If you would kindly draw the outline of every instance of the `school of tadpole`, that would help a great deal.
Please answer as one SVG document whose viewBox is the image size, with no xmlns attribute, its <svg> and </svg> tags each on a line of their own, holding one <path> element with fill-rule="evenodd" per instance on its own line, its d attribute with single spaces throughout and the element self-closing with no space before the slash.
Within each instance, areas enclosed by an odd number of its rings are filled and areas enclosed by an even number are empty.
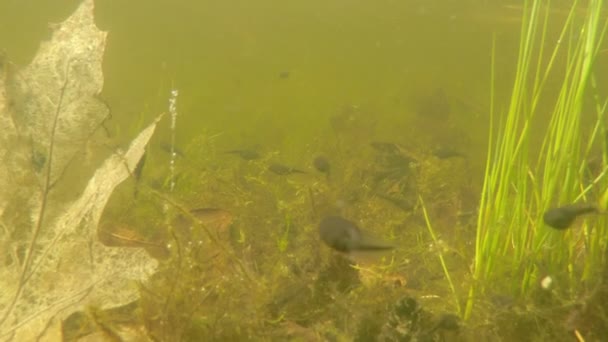
<svg viewBox="0 0 608 342">
<path fill-rule="evenodd" d="M 64 322 L 65 336 L 85 336 L 101 325 L 118 335 L 128 327 L 153 340 L 196 340 L 202 336 L 217 340 L 297 338 L 307 340 L 375 339 L 386 340 L 457 340 L 463 338 L 462 326 L 438 260 L 440 253 L 448 256 L 450 272 L 464 280 L 474 234 L 475 186 L 467 176 L 471 170 L 468 162 L 466 133 L 451 136 L 457 140 L 448 146 L 440 129 L 421 143 L 416 137 L 382 137 L 373 130 L 378 121 L 357 106 L 344 106 L 326 121 L 327 136 L 316 137 L 318 144 L 307 144 L 305 153 L 295 156 L 285 155 L 271 145 L 228 146 L 212 135 L 201 135 L 186 146 L 171 146 L 165 141 L 152 142 L 129 184 L 118 190 L 107 208 L 99 228 L 100 239 L 107 245 L 144 248 L 162 263 L 159 272 L 147 283 L 140 285 L 141 299 L 127 308 L 131 315 L 109 313 L 79 316 Z M 438 101 L 443 109 L 429 108 L 431 100 L 425 98 L 413 106 L 418 122 L 444 123 L 449 115 L 445 100 Z M 422 202 L 430 215 L 439 241 L 431 240 L 421 209 Z M 176 169 L 171 176 L 168 166 L 172 149 Z M 431 98 L 445 95 L 432 93 Z"/>
<path fill-rule="evenodd" d="M 227 145 L 216 135 L 202 134 L 186 146 L 172 146 L 162 139 L 152 142 L 129 182 L 115 193 L 99 226 L 99 239 L 108 246 L 143 248 L 162 263 L 159 270 L 148 282 L 139 284 L 141 299 L 122 307 L 104 310 L 92 307 L 86 312 L 76 312 L 62 323 L 66 341 L 94 334 L 124 339 L 132 335 L 151 340 L 258 340 L 469 341 L 477 337 L 506 339 L 522 337 L 519 326 L 535 319 L 537 325 L 524 336 L 560 336 L 545 313 L 540 316 L 525 311 L 524 304 L 498 293 L 482 300 L 483 321 L 461 321 L 457 300 L 464 301 L 470 281 L 470 263 L 474 255 L 476 210 L 480 184 L 471 176 L 479 172 L 471 165 L 466 130 L 458 131 L 450 122 L 448 100 L 437 101 L 448 113 L 442 114 L 425 97 L 414 109 L 414 123 L 432 126 L 434 131 L 421 136 L 385 138 L 373 130 L 377 122 L 362 108 L 346 105 L 327 120 L 327 133 L 297 156 L 285 154 L 271 145 Z M 599 212 L 593 205 L 577 204 L 548 209 L 543 219 L 548 228 L 566 229 L 582 214 Z M 442 256 L 456 288 L 450 289 L 438 256 Z M 172 157 L 176 169 L 172 175 L 168 166 Z M 430 97 L 444 96 L 443 92 L 434 92 Z M 427 224 L 423 212 L 431 219 Z M 562 316 L 573 315 L 565 310 Z"/>
<path fill-rule="evenodd" d="M 141 299 L 123 307 L 103 310 L 92 307 L 85 312 L 76 312 L 63 322 L 65 340 L 96 334 L 128 339 L 129 334 L 152 340 L 260 340 L 467 341 L 479 336 L 486 338 L 520 338 L 521 329 L 512 328 L 540 318 L 524 310 L 525 304 L 496 293 L 480 303 L 485 321 L 461 321 L 457 300 L 464 300 L 470 281 L 470 263 L 474 256 L 476 210 L 480 183 L 474 176 L 481 173 L 472 163 L 468 133 L 451 122 L 449 102 L 442 90 L 414 102 L 412 124 L 433 129 L 408 135 L 387 137 L 374 130 L 379 121 L 364 108 L 349 105 L 338 109 L 325 123 L 324 131 L 294 157 L 269 143 L 233 144 L 221 140 L 221 135 L 201 134 L 188 144 L 173 146 L 161 138 L 152 142 L 129 182 L 113 195 L 98 229 L 100 241 L 109 246 L 143 248 L 162 263 L 159 270 L 147 283 L 138 283 Z M 550 209 L 544 217 L 546 226 L 566 229 L 578 215 L 598 211 L 592 206 L 581 204 Z M 536 329 L 553 329 L 549 318 L 545 317 L 526 336 L 544 336 Z M 451 290 L 438 257 L 442 256 L 455 287 Z M 172 157 L 175 167 L 173 174 L 168 166 Z M 546 336 L 558 336 L 560 329 Z"/>
</svg>

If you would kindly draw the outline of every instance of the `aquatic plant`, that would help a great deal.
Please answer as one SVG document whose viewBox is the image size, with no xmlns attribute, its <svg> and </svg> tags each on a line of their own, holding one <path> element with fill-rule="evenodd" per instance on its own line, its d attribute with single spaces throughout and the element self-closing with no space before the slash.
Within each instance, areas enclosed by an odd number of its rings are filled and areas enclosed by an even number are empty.
<svg viewBox="0 0 608 342">
<path fill-rule="evenodd" d="M 442 251 L 438 251 L 438 256 L 445 276 L 450 288 L 452 294 L 454 298 L 454 306 L 456 307 L 459 314 L 462 314 L 462 309 L 460 304 L 459 295 L 455 287 L 444 257 Z M 419 197 L 419 199 L 427 228 L 431 236 L 434 243 L 438 245 L 438 239 L 434 231 L 422 197 Z"/>
<path fill-rule="evenodd" d="M 558 40 L 552 45 L 548 39 L 550 2 L 540 0 L 524 1 L 524 6 L 516 73 L 507 113 L 500 116 L 498 128 L 496 123 L 495 74 L 492 69 L 490 134 L 485 176 L 477 222 L 476 253 L 473 266 L 473 276 L 464 316 L 471 318 L 474 303 L 491 289 L 495 293 L 505 293 L 518 298 L 530 298 L 531 294 L 550 288 L 552 294 L 563 300 L 575 298 L 583 288 L 592 288 L 598 281 L 597 274 L 604 257 L 606 231 L 602 220 L 587 221 L 580 229 L 574 229 L 564 233 L 554 231 L 542 224 L 543 212 L 552 205 L 586 201 L 598 201 L 600 196 L 596 191 L 607 186 L 606 169 L 605 122 L 606 103 L 595 97 L 597 117 L 589 132 L 583 124 L 583 103 L 589 94 L 589 85 L 593 79 L 593 66 L 608 23 L 602 15 L 602 0 L 589 1 L 582 22 L 578 15 L 582 6 L 579 1 L 574 1 L 563 24 Z M 546 128 L 533 119 L 544 111 L 539 105 L 543 96 L 552 95 L 548 88 L 548 81 L 561 84 Z M 593 151 L 602 150 L 602 169 L 589 180 L 587 167 Z M 536 137 L 543 137 L 539 150 L 535 148 Z M 491 65 L 495 65 L 496 49 L 494 44 Z M 543 279 L 554 280 L 552 285 L 547 282 L 540 284 Z"/>
</svg>

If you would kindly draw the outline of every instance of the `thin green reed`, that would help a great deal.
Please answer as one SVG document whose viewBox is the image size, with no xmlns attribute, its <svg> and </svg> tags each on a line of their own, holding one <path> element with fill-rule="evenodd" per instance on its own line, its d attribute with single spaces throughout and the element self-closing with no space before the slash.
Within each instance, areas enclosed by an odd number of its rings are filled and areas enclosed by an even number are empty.
<svg viewBox="0 0 608 342">
<path fill-rule="evenodd" d="M 528 120 L 522 108 L 522 101 L 526 87 L 526 80 L 531 59 L 532 43 L 534 39 L 536 18 L 540 5 L 537 1 L 531 8 L 527 1 L 524 4 L 524 11 L 531 11 L 532 15 L 525 17 L 522 23 L 517 69 L 508 113 L 501 117 L 501 123 L 498 134 L 494 137 L 493 126 L 490 136 L 491 140 L 496 138 L 496 142 L 490 140 L 490 146 L 495 146 L 494 149 L 489 149 L 482 198 L 478 220 L 478 233 L 476 241 L 476 256 L 474 274 L 474 280 L 465 312 L 465 317 L 470 316 L 474 295 L 484 290 L 483 284 L 494 269 L 497 257 L 509 250 L 511 241 L 509 235 L 511 226 L 520 219 L 511 211 L 509 198 L 513 195 L 517 197 L 525 196 L 525 189 L 519 186 L 518 181 L 521 177 L 522 170 L 514 167 L 522 164 L 522 146 L 526 147 L 524 143 L 527 139 L 521 139 L 527 134 Z M 492 123 L 495 116 L 494 110 L 491 114 Z M 492 54 L 494 64 L 495 51 Z M 492 72 L 492 83 L 494 83 L 494 77 Z"/>
<path fill-rule="evenodd" d="M 589 3 L 584 23 L 579 29 L 572 28 L 571 40 L 568 46 L 568 54 L 565 75 L 545 139 L 539 160 L 539 174 L 541 170 L 544 178 L 540 188 L 541 208 L 546 208 L 557 203 L 563 203 L 575 201 L 594 202 L 598 199 L 587 196 L 590 186 L 585 190 L 585 177 L 587 161 L 602 121 L 603 111 L 598 112 L 597 120 L 590 134 L 585 137 L 581 130 L 581 121 L 583 105 L 597 52 L 606 29 L 606 20 L 603 29 L 600 25 L 602 1 L 597 0 Z M 542 234 L 537 234 L 534 243 L 534 250 L 538 253 L 545 251 L 547 246 L 551 247 L 546 254 L 552 273 L 567 269 L 569 282 L 568 286 L 571 293 L 576 293 L 581 282 L 581 274 L 584 280 L 588 280 L 591 273 L 588 266 L 597 267 L 601 262 L 603 248 L 598 244 L 603 228 L 599 225 L 592 232 L 589 226 L 583 224 L 582 229 L 569 231 L 564 234 L 552 234 L 546 231 Z M 600 184 L 603 179 L 598 179 L 594 184 Z M 578 265 L 583 264 L 582 271 Z"/>
<path fill-rule="evenodd" d="M 586 160 L 603 124 L 602 118 L 607 106 L 596 105 L 598 119 L 590 135 L 584 141 L 581 132 L 581 112 L 595 57 L 606 30 L 606 22 L 600 31 L 602 0 L 591 0 L 581 26 L 575 24 L 575 13 L 579 6 L 578 1 L 574 1 L 560 33 L 558 41 L 547 54 L 545 48 L 551 8 L 549 1 L 531 0 L 524 3 L 517 68 L 508 109 L 501 117 L 496 131 L 495 122 L 494 68 L 496 52 L 494 43 L 492 49 L 491 98 L 491 115 L 488 154 L 477 225 L 476 250 L 472 281 L 464 316 L 470 318 L 475 300 L 488 286 L 513 291 L 521 296 L 526 296 L 539 276 L 538 263 L 549 264 L 547 270 L 555 271 L 561 268 L 569 270 L 570 286 L 576 286 L 577 275 L 575 261 L 579 255 L 581 236 L 588 244 L 587 261 L 597 267 L 606 245 L 599 238 L 604 228 L 586 231 L 575 240 L 571 231 L 560 235 L 544 227 L 540 219 L 544 210 L 551 205 L 582 199 L 587 191 L 583 185 Z M 558 65 L 558 57 L 565 59 L 564 69 L 558 71 L 562 81 L 546 131 L 535 129 L 534 134 L 544 134 L 536 165 L 531 165 L 530 143 L 532 119 L 538 110 L 538 105 L 550 75 Z M 593 181 L 592 186 L 602 183 L 602 178 Z M 587 267 L 584 274 L 591 274 Z"/>
</svg>

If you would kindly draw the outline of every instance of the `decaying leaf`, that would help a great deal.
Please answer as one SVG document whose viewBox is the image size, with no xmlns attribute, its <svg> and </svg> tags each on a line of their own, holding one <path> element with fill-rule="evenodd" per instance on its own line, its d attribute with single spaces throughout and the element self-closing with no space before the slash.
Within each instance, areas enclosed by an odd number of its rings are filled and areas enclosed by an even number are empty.
<svg viewBox="0 0 608 342">
<path fill-rule="evenodd" d="M 96 227 L 105 205 L 115 187 L 127 177 L 143 153 L 146 144 L 154 132 L 156 121 L 146 129 L 134 140 L 126 153 L 117 153 L 108 158 L 91 179 L 80 198 L 68 207 L 64 215 L 48 228 L 56 234 L 52 239 L 44 242 L 44 247 L 33 266 L 32 274 L 24 285 L 20 298 L 0 327 L 3 333 L 14 331 L 26 333 L 33 332 L 40 333 L 52 317 L 66 313 L 84 303 L 94 302 L 104 307 L 113 307 L 133 300 L 138 293 L 131 281 L 145 279 L 156 267 L 156 261 L 148 256 L 143 249 L 106 247 L 98 241 Z M 18 274 L 7 274 L 2 276 L 2 288 L 10 291 L 3 293 L 2 302 L 6 303 L 11 300 L 6 295 L 15 295 L 19 283 Z M 17 340 L 28 340 L 31 335 L 18 335 Z"/>
<path fill-rule="evenodd" d="M 0 165 L 0 274 L 0 340 L 26 341 L 35 340 L 61 341 L 61 320 L 85 305 L 95 305 L 101 308 L 118 306 L 133 301 L 138 293 L 133 280 L 145 280 L 156 268 L 157 262 L 139 248 L 108 247 L 99 242 L 96 228 L 105 205 L 116 186 L 130 176 L 141 158 L 160 118 L 156 119 L 133 140 L 126 151 L 115 151 L 100 164 L 82 189 L 72 189 L 76 195 L 72 198 L 54 196 L 54 185 L 62 176 L 84 144 L 88 142 L 108 113 L 106 105 L 96 97 L 104 86 L 101 65 L 105 43 L 106 33 L 98 30 L 93 21 L 93 0 L 85 0 L 71 16 L 56 27 L 50 40 L 43 43 L 30 65 L 13 73 L 4 69 L 5 62 L 0 64 L 0 155 L 3 161 Z"/>
<path fill-rule="evenodd" d="M 49 161 L 49 146 L 52 140 L 54 144 L 51 169 L 52 180 L 56 180 L 75 154 L 82 148 L 82 144 L 95 132 L 103 120 L 108 116 L 109 110 L 104 102 L 99 100 L 98 96 L 103 86 L 102 62 L 107 33 L 99 30 L 95 25 L 93 15 L 93 1 L 86 0 L 64 23 L 56 25 L 51 39 L 41 43 L 38 52 L 30 64 L 9 77 L 9 92 L 13 105 L 11 109 L 13 119 L 20 136 L 29 144 L 34 163 L 38 169 L 44 168 Z"/>
</svg>

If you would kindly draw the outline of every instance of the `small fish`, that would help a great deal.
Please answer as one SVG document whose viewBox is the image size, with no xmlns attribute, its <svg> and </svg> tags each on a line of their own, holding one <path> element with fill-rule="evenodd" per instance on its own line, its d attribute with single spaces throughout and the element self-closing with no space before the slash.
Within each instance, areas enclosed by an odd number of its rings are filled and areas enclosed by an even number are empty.
<svg viewBox="0 0 608 342">
<path fill-rule="evenodd" d="M 567 205 L 560 207 L 548 209 L 543 216 L 543 220 L 545 224 L 553 228 L 560 230 L 564 230 L 570 227 L 577 217 L 585 214 L 600 213 L 596 206 L 585 204 L 574 204 L 572 205 Z"/>
<path fill-rule="evenodd" d="M 230 150 L 225 152 L 228 154 L 233 154 L 237 155 L 244 160 L 250 161 L 253 160 L 259 159 L 262 157 L 261 156 L 257 151 L 248 149 L 239 149 L 235 150 Z"/>
<path fill-rule="evenodd" d="M 278 175 L 288 175 L 298 173 L 304 174 L 307 172 L 300 170 L 285 165 L 276 163 L 272 163 L 268 168 L 268 170 Z"/>
<path fill-rule="evenodd" d="M 465 158 L 466 156 L 462 153 L 452 148 L 448 147 L 440 147 L 436 149 L 435 149 L 432 154 L 436 157 L 440 159 L 461 158 Z"/>
<path fill-rule="evenodd" d="M 223 209 L 217 208 L 198 208 L 190 210 L 190 213 L 198 219 L 202 224 L 214 229 L 222 231 L 226 230 L 228 226 L 232 223 L 233 218 L 231 213 Z"/>
<path fill-rule="evenodd" d="M 377 251 L 393 249 L 394 247 L 383 243 L 373 242 L 366 238 L 357 225 L 353 222 L 343 218 L 340 216 L 327 216 L 320 222 L 319 229 L 319 233 L 322 241 L 331 248 L 344 253 L 359 251 Z"/>
<path fill-rule="evenodd" d="M 191 239 L 193 233 L 192 229 L 193 223 L 201 224 L 207 229 L 208 233 L 213 234 L 214 237 L 221 240 L 225 240 L 229 239 L 230 227 L 233 221 L 233 216 L 229 211 L 219 208 L 207 207 L 209 208 L 197 208 L 188 211 L 192 216 L 179 215 L 174 219 L 172 223 L 175 228 L 177 233 L 181 235 L 186 239 Z"/>
<path fill-rule="evenodd" d="M 291 71 L 281 71 L 279 74 L 279 78 L 282 79 L 287 79 L 289 78 L 291 73 L 289 72 Z"/>
<path fill-rule="evenodd" d="M 122 222 L 103 222 L 98 231 L 98 238 L 101 243 L 107 246 L 126 247 L 137 247 L 144 248 L 154 257 L 158 259 L 166 259 L 169 257 L 170 253 L 162 236 L 152 237 L 144 235 L 134 227 Z"/>
<path fill-rule="evenodd" d="M 316 169 L 320 172 L 324 173 L 328 178 L 330 173 L 331 168 L 330 164 L 327 158 L 323 156 L 318 156 L 313 160 L 313 164 Z"/>
<path fill-rule="evenodd" d="M 413 209 L 415 205 L 413 204 L 411 200 L 408 200 L 404 198 L 400 198 L 396 196 L 392 196 L 380 193 L 374 193 L 377 197 L 382 199 L 405 211 L 409 211 Z"/>
<path fill-rule="evenodd" d="M 371 142 L 370 144 L 372 148 L 373 148 L 377 151 L 383 153 L 388 153 L 395 154 L 400 153 L 401 149 L 400 148 L 397 144 L 393 143 L 381 142 Z"/>
</svg>

